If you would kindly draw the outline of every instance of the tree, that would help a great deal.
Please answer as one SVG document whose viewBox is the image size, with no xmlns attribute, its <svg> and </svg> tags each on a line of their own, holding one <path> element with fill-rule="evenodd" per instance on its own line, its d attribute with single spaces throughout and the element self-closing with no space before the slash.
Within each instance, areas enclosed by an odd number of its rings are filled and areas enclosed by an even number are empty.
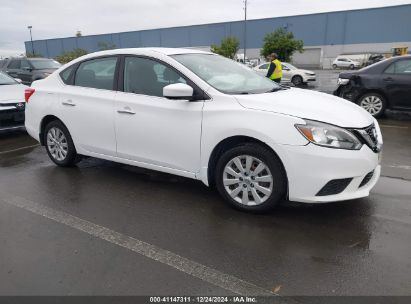
<svg viewBox="0 0 411 304">
<path fill-rule="evenodd" d="M 98 44 L 97 44 L 100 51 L 115 49 L 116 47 L 116 45 L 114 44 L 103 42 L 98 42 Z"/>
<path fill-rule="evenodd" d="M 294 39 L 293 33 L 281 28 L 273 32 L 267 34 L 264 38 L 264 44 L 260 54 L 266 58 L 272 53 L 277 53 L 280 61 L 289 62 L 294 52 L 299 51 L 297 52 L 303 53 L 303 41 Z"/>
<path fill-rule="evenodd" d="M 87 51 L 83 49 L 79 48 L 76 48 L 71 51 L 65 52 L 55 58 L 59 63 L 64 64 L 69 62 L 77 58 L 87 54 Z"/>
<path fill-rule="evenodd" d="M 211 51 L 215 53 L 231 59 L 235 59 L 234 58 L 239 48 L 239 41 L 236 37 L 230 36 L 225 38 L 221 41 L 221 46 L 215 45 L 211 45 Z"/>
<path fill-rule="evenodd" d="M 78 37 L 82 37 L 82 34 L 80 30 L 77 31 L 75 36 Z"/>
</svg>

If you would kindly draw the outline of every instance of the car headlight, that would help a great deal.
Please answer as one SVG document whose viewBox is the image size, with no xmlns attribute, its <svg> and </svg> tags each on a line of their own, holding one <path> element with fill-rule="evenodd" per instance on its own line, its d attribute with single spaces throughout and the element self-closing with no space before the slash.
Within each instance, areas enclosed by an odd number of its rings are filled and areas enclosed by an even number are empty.
<svg viewBox="0 0 411 304">
<path fill-rule="evenodd" d="M 338 78 L 337 84 L 340 85 L 347 85 L 349 83 L 350 79 Z"/>
<path fill-rule="evenodd" d="M 362 144 L 356 136 L 349 131 L 343 128 L 324 123 L 317 122 L 315 121 L 305 120 L 306 124 L 305 125 L 299 124 L 295 125 L 302 135 L 312 143 L 317 145 L 331 148 L 335 148 L 353 150 L 359 150 L 362 146 Z"/>
</svg>

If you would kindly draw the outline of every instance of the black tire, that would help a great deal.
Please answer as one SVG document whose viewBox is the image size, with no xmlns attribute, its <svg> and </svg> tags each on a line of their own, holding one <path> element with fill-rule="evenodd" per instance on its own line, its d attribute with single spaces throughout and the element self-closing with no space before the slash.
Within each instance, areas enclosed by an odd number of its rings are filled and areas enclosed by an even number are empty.
<svg viewBox="0 0 411 304">
<path fill-rule="evenodd" d="M 234 147 L 224 152 L 218 160 L 217 162 L 214 179 L 216 187 L 221 195 L 229 205 L 239 210 L 258 213 L 268 211 L 275 207 L 285 198 L 287 191 L 287 177 L 281 162 L 275 154 L 269 149 L 260 144 L 250 143 L 246 143 L 246 144 Z M 249 156 L 253 157 L 253 165 L 260 161 L 268 168 L 272 178 L 272 183 L 271 192 L 262 203 L 252 206 L 243 204 L 233 199 L 227 191 L 224 182 L 224 171 L 226 166 L 229 165 L 232 160 L 240 156 Z M 253 178 L 250 174 L 247 189 L 256 193 L 259 187 L 267 183 L 249 180 Z M 244 185 L 231 185 L 226 187 L 235 187 L 234 190 L 241 189 L 242 196 L 245 192 L 242 192 L 245 182 L 238 182 Z M 255 201 L 254 196 L 251 192 L 247 192 L 247 202 L 249 197 Z M 264 195 L 261 191 L 259 195 Z M 261 173 L 268 172 L 263 170 Z M 255 182 L 256 186 L 253 185 Z"/>
<path fill-rule="evenodd" d="M 294 85 L 294 86 L 298 87 L 296 86 L 301 86 L 303 83 L 303 79 L 300 75 L 296 75 L 292 77 L 291 81 Z"/>
<path fill-rule="evenodd" d="M 379 118 L 384 116 L 386 108 L 387 108 L 387 102 L 385 98 L 385 97 L 380 94 L 374 92 L 370 92 L 363 95 L 357 100 L 357 104 L 372 115 L 375 118 Z M 380 111 L 376 113 L 372 113 L 372 110 L 366 108 L 365 104 L 365 100 L 367 100 L 367 98 L 372 100 L 373 97 L 379 99 L 381 102 L 381 109 Z"/>
<path fill-rule="evenodd" d="M 333 69 L 337 69 L 337 65 L 335 64 L 333 64 L 332 67 Z"/>
<path fill-rule="evenodd" d="M 64 167 L 69 167 L 73 166 L 81 160 L 81 157 L 78 155 L 73 142 L 70 134 L 68 130 L 62 122 L 58 120 L 54 120 L 47 124 L 44 131 L 44 142 L 46 149 L 48 155 L 53 162 L 59 166 Z M 66 143 L 67 147 L 67 151 L 65 157 L 62 159 L 58 159 L 52 154 L 51 149 L 52 149 L 48 142 L 48 137 L 49 131 L 54 128 L 56 130 L 60 130 L 64 135 L 65 139 L 64 143 Z"/>
<path fill-rule="evenodd" d="M 352 63 L 350 66 L 351 71 L 352 70 L 354 69 L 354 65 Z"/>
</svg>

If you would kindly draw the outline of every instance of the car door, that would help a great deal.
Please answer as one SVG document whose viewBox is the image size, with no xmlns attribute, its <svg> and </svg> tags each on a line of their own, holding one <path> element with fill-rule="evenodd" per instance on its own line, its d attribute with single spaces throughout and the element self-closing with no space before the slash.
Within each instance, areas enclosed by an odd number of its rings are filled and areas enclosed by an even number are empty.
<svg viewBox="0 0 411 304">
<path fill-rule="evenodd" d="M 118 58 L 117 56 L 110 56 L 96 58 L 84 61 L 78 64 L 73 76 L 72 84 L 65 86 L 60 95 L 59 114 L 58 114 L 66 125 L 72 137 L 77 149 L 93 153 L 100 155 L 116 156 L 116 146 L 114 126 L 114 117 L 113 113 L 117 82 L 115 81 L 116 69 Z M 66 76 L 63 70 L 61 74 L 63 81 Z"/>
<path fill-rule="evenodd" d="M 117 143 L 117 151 L 118 157 L 129 160 L 137 161 L 149 167 L 165 171 L 172 170 L 186 176 L 193 176 L 200 169 L 200 147 L 203 101 L 173 100 L 163 97 L 163 89 L 166 85 L 176 83 L 189 83 L 188 79 L 184 77 L 176 70 L 167 64 L 152 58 L 133 56 L 125 56 L 123 61 L 120 79 L 123 78 L 122 87 L 123 93 L 119 91 L 116 97 L 115 112 L 115 124 Z"/>
<path fill-rule="evenodd" d="M 389 101 L 392 108 L 398 108 L 411 109 L 411 59 L 399 59 L 391 64 L 384 72 L 382 77 L 383 85 Z"/>
<path fill-rule="evenodd" d="M 282 80 L 284 82 L 289 82 L 291 80 L 292 76 L 292 72 L 291 70 L 287 65 L 283 64 L 282 65 L 282 69 L 283 73 Z"/>
<path fill-rule="evenodd" d="M 17 59 L 13 59 L 11 60 L 10 60 L 6 68 L 6 73 L 12 77 L 14 78 L 18 78 L 18 74 L 20 71 L 21 60 Z"/>
</svg>

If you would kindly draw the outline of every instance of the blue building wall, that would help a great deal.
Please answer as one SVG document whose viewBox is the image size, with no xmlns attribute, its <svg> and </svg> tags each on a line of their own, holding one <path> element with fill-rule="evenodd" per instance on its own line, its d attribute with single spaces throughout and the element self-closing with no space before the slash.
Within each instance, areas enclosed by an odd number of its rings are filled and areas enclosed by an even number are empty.
<svg viewBox="0 0 411 304">
<path fill-rule="evenodd" d="M 247 48 L 261 48 L 265 34 L 281 27 L 286 28 L 294 33 L 295 37 L 303 40 L 305 46 L 333 45 L 347 44 L 404 42 L 411 41 L 411 5 L 403 5 L 390 7 L 306 15 L 251 20 L 247 21 Z M 243 48 L 243 37 L 244 25 L 243 21 L 231 22 L 168 28 L 76 37 L 41 40 L 34 41 L 35 52 L 47 57 L 54 57 L 75 48 L 81 48 L 91 52 L 100 50 L 98 44 L 102 42 L 112 45 L 113 43 L 117 48 L 138 47 L 190 47 L 207 46 L 218 43 L 226 36 L 237 36 L 241 43 L 239 47 Z M 26 52 L 31 52 L 31 44 L 28 40 L 25 44 Z"/>
</svg>

